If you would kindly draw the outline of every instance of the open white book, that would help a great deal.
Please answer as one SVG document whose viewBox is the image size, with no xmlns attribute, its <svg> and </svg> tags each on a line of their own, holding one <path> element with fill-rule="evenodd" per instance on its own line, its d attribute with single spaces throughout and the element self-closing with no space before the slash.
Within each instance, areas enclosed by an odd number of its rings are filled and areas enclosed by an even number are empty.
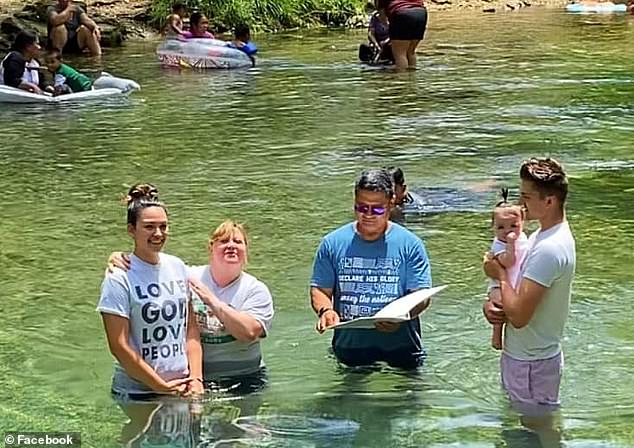
<svg viewBox="0 0 634 448">
<path fill-rule="evenodd" d="M 412 319 L 411 311 L 425 300 L 440 291 L 446 288 L 446 285 L 436 287 L 427 289 L 421 289 L 400 298 L 391 302 L 372 316 L 362 317 L 339 323 L 333 326 L 326 329 L 375 329 L 375 322 L 403 322 Z"/>
</svg>

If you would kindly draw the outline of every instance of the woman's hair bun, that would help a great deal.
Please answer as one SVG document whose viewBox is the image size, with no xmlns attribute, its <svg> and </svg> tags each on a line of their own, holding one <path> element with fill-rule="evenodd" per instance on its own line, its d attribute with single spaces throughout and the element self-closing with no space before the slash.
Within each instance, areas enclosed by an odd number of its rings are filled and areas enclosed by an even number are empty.
<svg viewBox="0 0 634 448">
<path fill-rule="evenodd" d="M 159 202 L 159 194 L 158 189 L 154 186 L 150 184 L 143 184 L 139 183 L 141 184 L 136 184 L 130 188 L 126 197 L 125 200 L 128 205 L 135 201 L 142 200 Z"/>
</svg>

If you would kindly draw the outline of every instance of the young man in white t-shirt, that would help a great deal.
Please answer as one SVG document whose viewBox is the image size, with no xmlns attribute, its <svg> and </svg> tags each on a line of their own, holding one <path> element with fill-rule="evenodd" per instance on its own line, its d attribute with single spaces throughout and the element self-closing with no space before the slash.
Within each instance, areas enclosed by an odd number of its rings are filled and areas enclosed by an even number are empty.
<svg viewBox="0 0 634 448">
<path fill-rule="evenodd" d="M 555 409 L 559 404 L 559 391 L 563 365 L 561 342 L 564 326 L 568 316 L 572 284 L 575 268 L 575 242 L 566 219 L 565 206 L 568 189 L 567 177 L 561 165 L 554 159 L 530 159 L 522 164 L 520 171 L 520 200 L 527 213 L 527 220 L 539 220 L 540 228 L 529 237 L 529 252 L 520 268 L 520 281 L 516 290 L 512 287 L 506 270 L 489 254 L 485 257 L 484 270 L 489 277 L 499 280 L 502 299 L 502 309 L 488 300 L 484 305 L 484 313 L 488 321 L 493 324 L 507 322 L 507 327 L 501 361 L 502 384 L 512 402 L 523 414 Z"/>
</svg>

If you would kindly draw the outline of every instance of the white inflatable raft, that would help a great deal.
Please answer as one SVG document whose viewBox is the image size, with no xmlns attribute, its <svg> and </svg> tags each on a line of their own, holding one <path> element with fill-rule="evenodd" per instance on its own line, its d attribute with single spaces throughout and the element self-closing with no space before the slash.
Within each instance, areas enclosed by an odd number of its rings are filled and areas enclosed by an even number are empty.
<svg viewBox="0 0 634 448">
<path fill-rule="evenodd" d="M 57 96 L 35 94 L 19 89 L 3 85 L 0 85 L 0 103 L 36 104 L 39 103 L 58 103 L 81 102 L 102 99 L 108 97 L 124 96 L 135 90 L 140 90 L 139 84 L 132 80 L 112 76 L 104 72 L 102 76 L 95 80 L 93 84 L 93 90 Z"/>
<path fill-rule="evenodd" d="M 566 9 L 568 12 L 581 13 L 622 13 L 627 11 L 627 4 L 617 4 L 610 2 L 603 2 L 601 3 L 584 4 L 582 3 L 574 3 L 566 5 Z"/>
<path fill-rule="evenodd" d="M 160 44 L 157 50 L 158 57 L 161 64 L 165 66 L 185 68 L 202 69 L 225 69 L 251 67 L 253 64 L 251 58 L 244 52 L 230 46 L 225 41 L 214 39 L 205 39 L 196 38 L 184 40 L 169 39 Z"/>
</svg>

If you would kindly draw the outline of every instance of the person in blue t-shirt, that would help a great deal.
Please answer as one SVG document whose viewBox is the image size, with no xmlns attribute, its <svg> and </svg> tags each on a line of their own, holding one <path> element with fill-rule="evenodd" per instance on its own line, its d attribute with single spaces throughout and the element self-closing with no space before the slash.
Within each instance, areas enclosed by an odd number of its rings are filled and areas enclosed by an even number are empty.
<svg viewBox="0 0 634 448">
<path fill-rule="evenodd" d="M 245 24 L 239 24 L 235 26 L 234 35 L 234 39 L 228 44 L 232 47 L 240 50 L 247 54 L 251 60 L 254 67 L 255 65 L 255 56 L 257 52 L 257 46 L 251 41 L 251 37 L 250 30 L 249 26 Z"/>
<path fill-rule="evenodd" d="M 362 172 L 355 185 L 354 206 L 356 221 L 344 225 L 325 236 L 322 240 L 316 254 L 311 282 L 311 304 L 318 317 L 316 329 L 321 333 L 336 323 L 374 314 L 387 304 L 414 290 L 431 287 L 431 269 L 424 245 L 421 239 L 405 228 L 389 220 L 390 212 L 394 204 L 394 188 L 391 175 L 386 169 L 373 169 Z M 421 366 L 426 355 L 422 346 L 420 320 L 416 317 L 404 323 L 378 322 L 375 329 L 335 329 L 332 343 L 333 351 L 339 361 L 349 366 L 369 365 L 382 360 L 393 367 L 414 368 Z M 411 313 L 416 316 L 431 304 L 429 298 Z"/>
</svg>

